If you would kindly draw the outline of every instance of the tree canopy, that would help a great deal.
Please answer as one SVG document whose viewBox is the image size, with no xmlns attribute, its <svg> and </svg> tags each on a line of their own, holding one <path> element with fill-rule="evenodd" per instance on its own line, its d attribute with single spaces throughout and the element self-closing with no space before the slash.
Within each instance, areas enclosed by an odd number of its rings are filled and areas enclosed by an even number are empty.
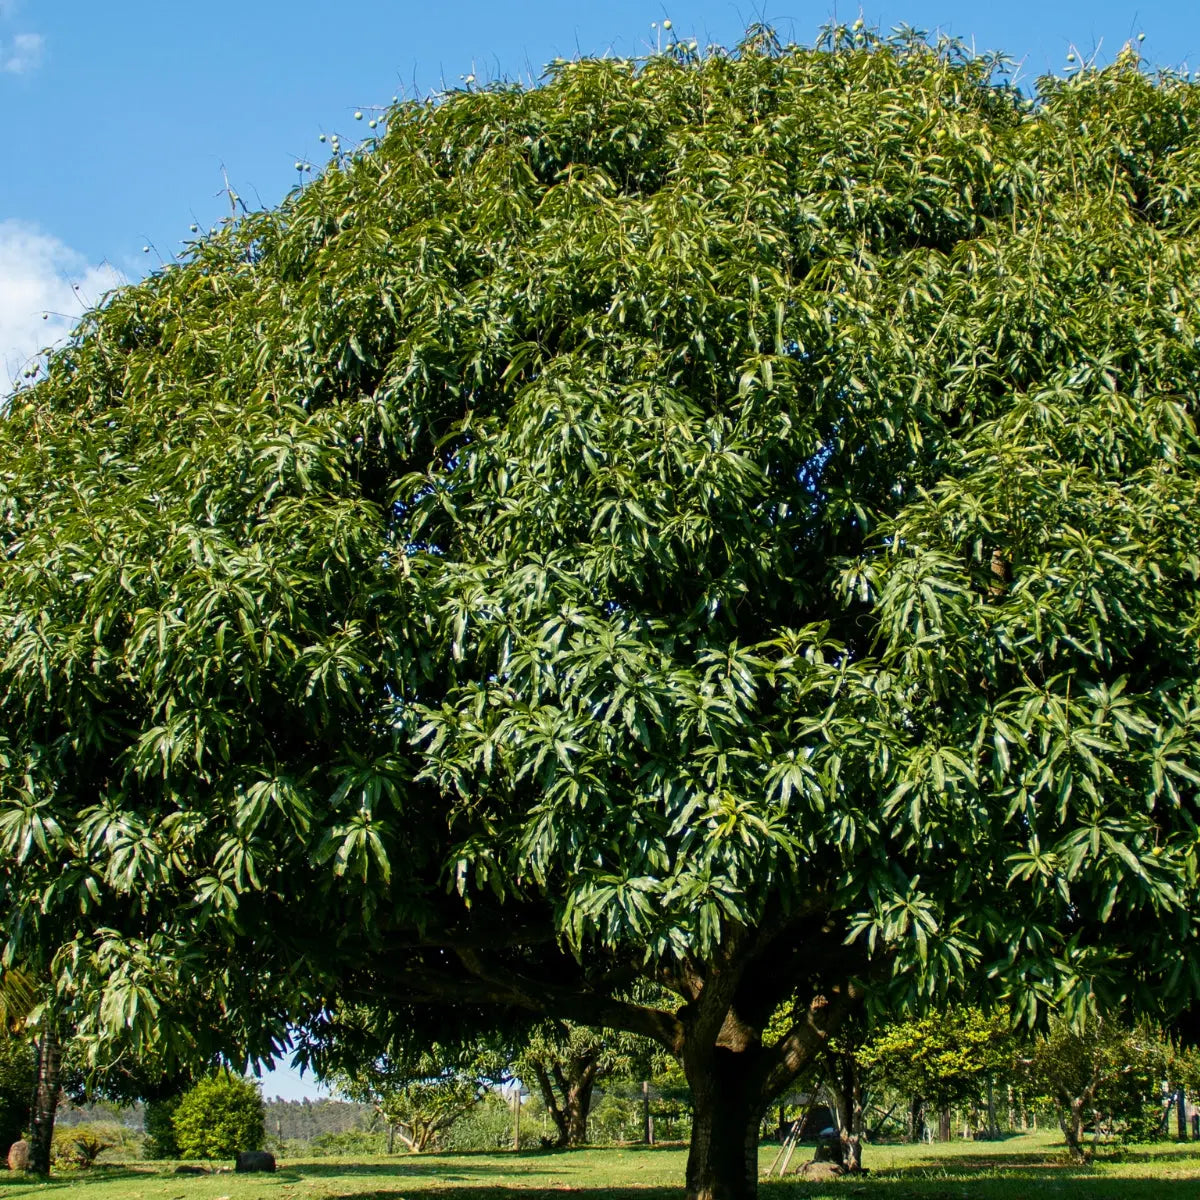
<svg viewBox="0 0 1200 1200">
<path fill-rule="evenodd" d="M 905 30 L 890 38 L 836 26 L 814 48 L 782 47 L 762 28 L 729 53 L 678 45 L 646 60 L 555 62 L 538 88 L 498 84 L 395 105 L 380 132 L 271 211 L 248 213 L 92 311 L 0 418 L 0 895 L 6 961 L 49 968 L 82 1036 L 160 1043 L 179 1058 L 270 1053 L 297 1024 L 315 1047 L 338 1004 L 370 1006 L 384 1030 L 423 1005 L 552 1015 L 652 1036 L 684 1061 L 697 1108 L 688 1189 L 694 1197 L 751 1195 L 750 1143 L 763 1107 L 858 1002 L 909 1004 L 984 986 L 1024 1016 L 1103 1001 L 1168 1006 L 1196 995 L 1196 790 L 1200 775 L 1197 340 L 1200 97 L 1184 78 L 1146 73 L 1133 52 L 1026 95 L 1005 83 L 1001 62 Z M 794 1027 L 764 1044 L 768 1017 L 791 994 L 802 998 Z M 647 977 L 675 998 L 662 1005 L 631 1000 Z"/>
</svg>

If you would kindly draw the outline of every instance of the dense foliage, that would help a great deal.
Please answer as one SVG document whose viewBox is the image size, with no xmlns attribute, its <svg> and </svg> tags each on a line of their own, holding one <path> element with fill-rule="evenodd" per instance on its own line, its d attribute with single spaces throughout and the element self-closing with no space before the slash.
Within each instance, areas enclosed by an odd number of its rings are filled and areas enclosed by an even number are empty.
<svg viewBox="0 0 1200 1200">
<path fill-rule="evenodd" d="M 81 1032 L 96 1039 L 163 1040 L 181 1058 L 271 1051 L 300 1020 L 315 1054 L 336 1003 L 372 1006 L 383 1037 L 425 1003 L 450 1021 L 463 1005 L 546 1013 L 652 1036 L 684 1061 L 695 1106 L 691 1194 L 752 1193 L 747 1129 L 857 1002 L 915 1004 L 972 985 L 1005 995 L 1019 1016 L 1106 1000 L 1167 1006 L 1200 990 L 1195 928 L 1200 721 L 1196 418 L 1200 97 L 1183 78 L 1145 75 L 1134 53 L 1024 96 L 960 46 L 835 27 L 816 49 L 782 48 L 761 28 L 730 54 L 678 47 L 644 61 L 557 62 L 538 89 L 499 85 L 394 107 L 385 130 L 273 211 L 248 215 L 94 311 L 0 419 L 0 900 L 7 954 L 49 966 Z M 805 1000 L 793 1029 L 764 1046 L 762 1026 L 793 991 Z M 664 1006 L 629 1000 L 639 973 L 674 993 Z"/>
<path fill-rule="evenodd" d="M 171 1116 L 173 1130 L 180 1157 L 184 1159 L 233 1159 L 241 1152 L 261 1149 L 265 1142 L 264 1107 L 259 1086 L 252 1081 L 225 1072 L 199 1081 L 181 1097 Z"/>
<path fill-rule="evenodd" d="M 856 1053 L 864 1071 L 873 1076 L 876 1082 L 941 1109 L 968 1100 L 980 1102 L 989 1080 L 1000 1073 L 1006 1082 L 1012 1074 L 1017 1048 L 1010 1034 L 1007 1013 L 987 1013 L 972 1007 L 956 1007 L 917 1019 L 892 1023 L 877 1032 Z"/>
</svg>

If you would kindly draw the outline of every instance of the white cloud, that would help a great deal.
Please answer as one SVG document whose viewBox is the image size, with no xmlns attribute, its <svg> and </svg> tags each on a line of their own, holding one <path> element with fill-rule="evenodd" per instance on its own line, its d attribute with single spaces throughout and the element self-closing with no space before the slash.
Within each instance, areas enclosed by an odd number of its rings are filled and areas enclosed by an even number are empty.
<svg viewBox="0 0 1200 1200">
<path fill-rule="evenodd" d="M 11 74 L 22 74 L 32 71 L 40 65 L 44 44 L 43 35 L 32 33 L 14 34 L 7 42 L 0 42 L 0 71 Z"/>
<path fill-rule="evenodd" d="M 93 265 L 60 240 L 41 231 L 30 223 L 4 219 L 0 224 L 0 386 L 15 380 L 40 350 L 66 337 L 86 308 L 96 303 L 104 293 L 125 281 L 119 272 L 107 264 Z"/>
</svg>

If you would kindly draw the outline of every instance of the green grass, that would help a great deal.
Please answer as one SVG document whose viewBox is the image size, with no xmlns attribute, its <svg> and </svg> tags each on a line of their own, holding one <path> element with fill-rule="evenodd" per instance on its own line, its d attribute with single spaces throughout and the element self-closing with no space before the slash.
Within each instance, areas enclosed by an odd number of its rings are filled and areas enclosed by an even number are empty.
<svg viewBox="0 0 1200 1200">
<path fill-rule="evenodd" d="M 196 1177 L 172 1175 L 173 1164 L 130 1163 L 61 1175 L 41 1184 L 19 1174 L 0 1171 L 0 1200 L 220 1200 L 398 1200 L 436 1195 L 436 1200 L 513 1200 L 512 1191 L 521 1191 L 520 1200 L 549 1200 L 569 1192 L 588 1200 L 673 1200 L 680 1195 L 686 1151 L 678 1147 L 634 1148 L 520 1154 L 440 1154 L 352 1160 L 282 1160 L 275 1176 L 220 1174 Z M 1161 1144 L 1109 1150 L 1094 1166 L 1078 1167 L 1066 1161 L 1061 1141 L 1046 1132 L 989 1143 L 953 1142 L 939 1145 L 868 1147 L 865 1163 L 871 1170 L 865 1178 L 812 1185 L 791 1178 L 764 1182 L 763 1200 L 1008 1200 L 1193 1200 L 1200 1195 L 1200 1145 Z M 763 1145 L 760 1162 L 764 1172 L 775 1156 L 776 1146 Z M 801 1146 L 792 1164 L 812 1156 Z"/>
</svg>

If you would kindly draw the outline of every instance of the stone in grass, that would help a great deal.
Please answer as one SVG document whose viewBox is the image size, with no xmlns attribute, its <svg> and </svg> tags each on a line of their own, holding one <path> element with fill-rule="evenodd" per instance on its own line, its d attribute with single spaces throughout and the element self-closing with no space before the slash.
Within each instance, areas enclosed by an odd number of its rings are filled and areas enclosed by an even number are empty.
<svg viewBox="0 0 1200 1200">
<path fill-rule="evenodd" d="M 8 1152 L 7 1159 L 8 1168 L 13 1171 L 29 1169 L 30 1155 L 30 1147 L 28 1141 L 20 1140 L 11 1145 Z"/>
<path fill-rule="evenodd" d="M 273 1173 L 276 1169 L 276 1161 L 272 1153 L 264 1151 L 248 1151 L 237 1154 L 235 1171 L 239 1173 L 252 1172 L 266 1172 Z"/>
<path fill-rule="evenodd" d="M 811 1161 L 804 1164 L 797 1173 L 805 1179 L 812 1181 L 828 1181 L 839 1177 L 845 1173 L 844 1168 L 841 1164 L 830 1161 Z"/>
</svg>

